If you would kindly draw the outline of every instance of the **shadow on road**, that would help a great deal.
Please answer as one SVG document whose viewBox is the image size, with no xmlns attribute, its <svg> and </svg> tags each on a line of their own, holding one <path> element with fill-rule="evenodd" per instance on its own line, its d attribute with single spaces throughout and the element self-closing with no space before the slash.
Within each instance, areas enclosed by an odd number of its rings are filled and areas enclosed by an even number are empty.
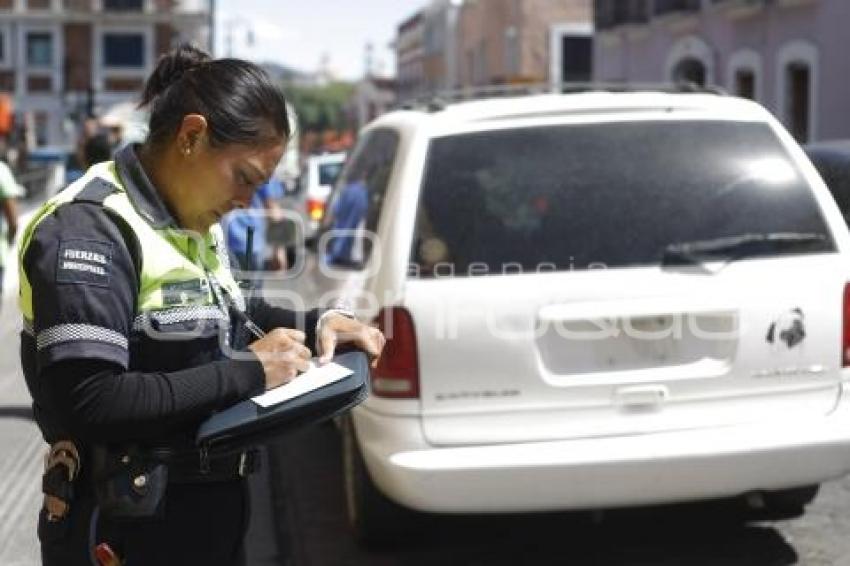
<svg viewBox="0 0 850 566">
<path fill-rule="evenodd" d="M 798 563 L 798 554 L 776 530 L 767 525 L 747 524 L 740 506 L 724 502 L 612 511 L 594 521 L 589 513 L 563 513 L 527 516 L 447 517 L 425 517 L 415 533 L 384 548 L 367 550 L 358 546 L 352 538 L 346 524 L 337 432 L 327 425 L 290 436 L 273 446 L 272 457 L 275 461 L 275 479 L 282 488 L 285 511 L 276 510 L 293 529 L 292 542 L 295 566 L 367 565 L 372 566 L 406 565 L 413 566 L 475 565 L 480 566 L 552 565 L 659 566 L 784 566 Z"/>
<path fill-rule="evenodd" d="M 550 565 L 554 564 L 623 566 L 652 565 L 715 565 L 719 566 L 768 565 L 788 565 L 797 563 L 797 554 L 773 528 L 737 524 L 722 513 L 712 518 L 701 505 L 679 510 L 661 508 L 612 513 L 604 520 L 594 524 L 586 513 L 540 515 L 533 517 L 501 517 L 440 520 L 439 524 L 434 523 L 423 535 L 411 540 L 409 546 L 372 552 L 372 557 L 392 556 L 392 563 L 422 565 L 445 561 L 452 564 L 533 565 Z M 363 564 L 379 563 L 369 558 Z"/>
<path fill-rule="evenodd" d="M 0 418 L 15 418 L 25 420 L 33 420 L 33 414 L 31 406 L 24 406 L 18 405 L 16 406 L 0 406 Z"/>
</svg>

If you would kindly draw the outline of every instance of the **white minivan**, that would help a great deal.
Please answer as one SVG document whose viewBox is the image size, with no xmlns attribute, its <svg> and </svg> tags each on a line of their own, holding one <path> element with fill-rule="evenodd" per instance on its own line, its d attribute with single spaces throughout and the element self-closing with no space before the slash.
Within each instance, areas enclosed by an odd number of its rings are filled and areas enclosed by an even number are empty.
<svg viewBox="0 0 850 566">
<path fill-rule="evenodd" d="M 347 280 L 346 297 L 384 329 L 389 341 L 372 381 L 372 395 L 343 422 L 346 494 L 351 522 L 362 538 L 379 538 L 397 528 L 403 508 L 434 513 L 506 513 L 620 507 L 746 495 L 765 506 L 799 511 L 817 494 L 817 485 L 850 470 L 850 235 L 830 194 L 797 143 L 767 111 L 753 102 L 718 94 L 653 91 L 548 94 L 463 102 L 392 112 L 365 128 L 342 174 L 356 171 L 369 191 L 364 237 L 365 263 L 356 273 L 326 268 L 328 277 Z"/>
</svg>

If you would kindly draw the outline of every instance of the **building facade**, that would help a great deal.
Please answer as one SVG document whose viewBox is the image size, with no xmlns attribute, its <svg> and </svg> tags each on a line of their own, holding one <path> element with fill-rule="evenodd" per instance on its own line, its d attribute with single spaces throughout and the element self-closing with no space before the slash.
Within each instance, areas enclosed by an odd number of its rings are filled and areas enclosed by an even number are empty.
<svg viewBox="0 0 850 566">
<path fill-rule="evenodd" d="M 457 32 L 462 2 L 458 0 L 435 0 L 423 9 L 423 75 L 424 83 L 421 88 L 427 92 L 442 92 L 456 90 L 460 87 L 458 63 L 457 62 L 458 36 Z"/>
<path fill-rule="evenodd" d="M 382 114 L 388 112 L 396 103 L 397 84 L 394 80 L 376 77 L 370 75 L 360 80 L 355 86 L 354 91 L 348 105 L 348 111 L 356 132 L 364 126 Z"/>
<path fill-rule="evenodd" d="M 688 81 L 721 86 L 733 94 L 756 100 L 772 111 L 800 142 L 850 137 L 850 79 L 850 59 L 847 55 L 846 27 L 850 19 L 850 3 L 846 0 L 595 0 L 597 35 L 594 56 L 595 79 L 599 81 L 662 82 Z"/>
<path fill-rule="evenodd" d="M 397 71 L 396 75 L 398 96 L 400 100 L 406 100 L 417 96 L 426 90 L 424 70 L 424 12 L 420 10 L 398 25 L 395 43 Z"/>
<path fill-rule="evenodd" d="M 551 83 L 555 84 L 567 81 L 590 81 L 591 74 L 593 30 L 592 17 L 592 2 L 584 0 L 467 0 L 462 4 L 458 34 L 458 52 L 461 86 L 480 86 L 506 84 Z"/>
<path fill-rule="evenodd" d="M 152 71 L 158 57 L 179 42 L 188 41 L 210 49 L 210 0 L 0 0 L 0 92 L 11 93 L 17 114 L 33 124 L 37 145 L 59 145 L 71 143 L 75 134 L 73 123 L 89 113 L 98 113 L 118 103 L 137 99 L 146 76 Z"/>
<path fill-rule="evenodd" d="M 589 81 L 591 77 L 593 31 L 592 0 L 433 0 L 428 5 L 400 26 L 396 43 L 400 101 L 440 92 L 483 86 L 540 83 L 558 84 L 567 81 Z"/>
</svg>

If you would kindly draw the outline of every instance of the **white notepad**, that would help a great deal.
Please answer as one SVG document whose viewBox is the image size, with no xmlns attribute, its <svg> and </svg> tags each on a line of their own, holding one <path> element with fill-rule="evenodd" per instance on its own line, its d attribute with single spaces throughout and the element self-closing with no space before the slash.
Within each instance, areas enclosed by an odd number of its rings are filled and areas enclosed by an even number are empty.
<svg viewBox="0 0 850 566">
<path fill-rule="evenodd" d="M 309 370 L 301 374 L 289 383 L 279 386 L 251 399 L 255 403 L 263 407 L 269 407 L 305 394 L 340 380 L 352 374 L 351 370 L 341 365 L 331 362 L 319 367 L 314 361 L 311 361 Z"/>
</svg>

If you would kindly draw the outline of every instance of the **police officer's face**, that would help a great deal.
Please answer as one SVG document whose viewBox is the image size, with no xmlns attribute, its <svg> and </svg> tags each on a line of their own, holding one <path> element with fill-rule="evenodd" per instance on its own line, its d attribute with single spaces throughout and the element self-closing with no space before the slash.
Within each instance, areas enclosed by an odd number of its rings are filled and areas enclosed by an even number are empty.
<svg viewBox="0 0 850 566">
<path fill-rule="evenodd" d="M 198 178 L 195 205 L 191 211 L 199 228 L 207 229 L 227 213 L 236 208 L 248 208 L 256 190 L 270 179 L 278 162 L 282 157 L 285 147 L 283 140 L 258 146 L 230 146 L 223 148 L 210 148 L 204 163 L 198 172 Z"/>
<path fill-rule="evenodd" d="M 265 142 L 258 145 L 232 145 L 221 147 L 213 147 L 208 143 L 205 128 L 183 139 L 178 138 L 178 149 L 186 154 L 177 173 L 180 178 L 176 198 L 171 202 L 181 227 L 203 233 L 232 209 L 248 207 L 256 189 L 269 180 L 285 149 L 285 139 L 278 137 L 269 137 Z"/>
</svg>

